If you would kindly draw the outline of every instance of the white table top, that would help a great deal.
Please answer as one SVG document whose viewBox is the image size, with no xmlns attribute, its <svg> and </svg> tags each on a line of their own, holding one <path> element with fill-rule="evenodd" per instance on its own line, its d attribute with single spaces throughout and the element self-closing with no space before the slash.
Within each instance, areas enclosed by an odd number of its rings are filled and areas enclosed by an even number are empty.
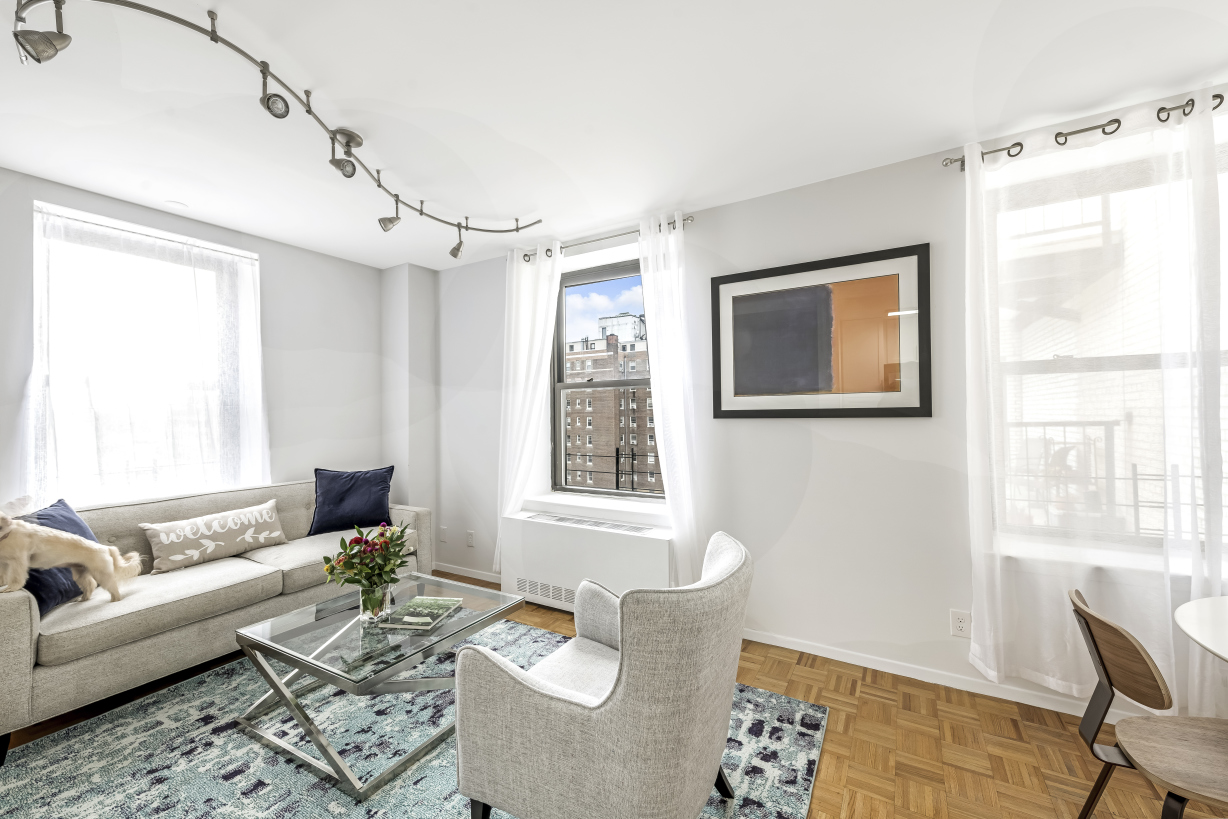
<svg viewBox="0 0 1228 819">
<path fill-rule="evenodd" d="M 1177 609 L 1174 616 L 1178 627 L 1196 643 L 1219 658 L 1228 661 L 1228 596 L 1202 598 L 1185 603 Z"/>
</svg>

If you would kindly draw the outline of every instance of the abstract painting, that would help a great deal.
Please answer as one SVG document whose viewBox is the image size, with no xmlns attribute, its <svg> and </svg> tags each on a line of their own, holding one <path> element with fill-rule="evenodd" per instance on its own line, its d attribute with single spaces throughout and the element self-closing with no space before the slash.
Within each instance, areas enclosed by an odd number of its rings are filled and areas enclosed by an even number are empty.
<svg viewBox="0 0 1228 819">
<path fill-rule="evenodd" d="M 712 284 L 714 342 L 714 417 L 930 416 L 928 244 L 714 278 Z"/>
</svg>

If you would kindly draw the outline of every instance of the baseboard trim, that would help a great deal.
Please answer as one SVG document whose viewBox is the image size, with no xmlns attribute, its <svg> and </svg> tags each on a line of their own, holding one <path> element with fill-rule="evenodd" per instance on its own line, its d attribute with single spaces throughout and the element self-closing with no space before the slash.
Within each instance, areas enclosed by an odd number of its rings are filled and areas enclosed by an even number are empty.
<svg viewBox="0 0 1228 819">
<path fill-rule="evenodd" d="M 502 578 L 500 574 L 491 573 L 464 567 L 447 564 L 436 561 L 434 564 L 434 568 L 439 570 L 496 583 L 502 583 Z"/>
<path fill-rule="evenodd" d="M 1078 716 L 1083 713 L 1086 703 L 1056 692 L 1047 693 L 1005 684 L 993 683 L 979 674 L 970 663 L 969 667 L 977 676 L 967 676 L 827 645 L 820 644 L 776 634 L 744 628 L 743 636 L 747 639 L 800 651 L 889 673 L 898 674 L 930 683 L 943 685 L 977 694 L 1011 700 L 1016 702 Z M 1140 709 L 1128 710 L 1113 706 L 1106 720 L 1112 724 L 1123 718 L 1149 713 Z"/>
</svg>

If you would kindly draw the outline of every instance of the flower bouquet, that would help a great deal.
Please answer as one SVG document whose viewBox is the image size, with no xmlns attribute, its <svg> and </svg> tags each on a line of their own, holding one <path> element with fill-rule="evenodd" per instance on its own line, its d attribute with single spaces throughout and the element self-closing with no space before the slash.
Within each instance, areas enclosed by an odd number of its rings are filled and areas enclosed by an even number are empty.
<svg viewBox="0 0 1228 819">
<path fill-rule="evenodd" d="M 361 619 L 374 622 L 386 617 L 392 604 L 392 591 L 398 579 L 397 572 L 407 564 L 407 555 L 413 553 L 413 548 L 406 552 L 406 531 L 403 523 L 395 527 L 382 522 L 379 527 L 365 532 L 356 526 L 357 535 L 347 541 L 343 538 L 340 543 L 341 551 L 331 558 L 324 556 L 326 582 L 360 586 Z"/>
</svg>

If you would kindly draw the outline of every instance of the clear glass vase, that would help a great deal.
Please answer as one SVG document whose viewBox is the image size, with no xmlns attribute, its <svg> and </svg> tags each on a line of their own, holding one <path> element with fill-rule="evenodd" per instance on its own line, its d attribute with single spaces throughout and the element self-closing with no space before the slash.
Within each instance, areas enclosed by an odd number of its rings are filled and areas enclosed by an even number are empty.
<svg viewBox="0 0 1228 819">
<path fill-rule="evenodd" d="M 393 585 L 389 584 L 369 589 L 360 589 L 360 619 L 365 622 L 378 622 L 387 618 L 393 605 Z"/>
</svg>

